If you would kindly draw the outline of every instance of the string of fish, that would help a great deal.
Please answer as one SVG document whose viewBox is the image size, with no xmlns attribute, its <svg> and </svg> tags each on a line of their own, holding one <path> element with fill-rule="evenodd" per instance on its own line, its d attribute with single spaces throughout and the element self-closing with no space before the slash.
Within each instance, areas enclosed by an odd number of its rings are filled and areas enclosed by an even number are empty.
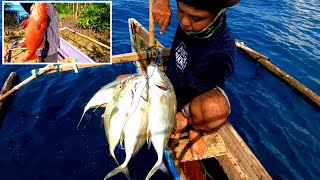
<svg viewBox="0 0 320 180">
<path fill-rule="evenodd" d="M 153 74 L 156 68 L 154 68 L 151 74 L 151 75 L 146 77 L 146 83 L 141 92 L 140 97 L 138 101 L 138 103 L 134 110 L 128 117 L 124 124 L 124 126 L 123 126 L 121 131 L 123 132 L 125 126 L 128 121 L 138 108 L 140 103 L 141 99 L 144 99 L 146 102 L 149 98 L 149 94 L 147 97 L 147 100 L 143 98 L 142 92 L 143 93 L 145 89 L 146 88 L 147 88 L 149 84 L 149 78 L 154 75 Z M 156 49 L 156 54 L 154 62 L 157 67 L 158 67 L 161 61 L 162 55 L 160 54 L 162 54 L 159 49 Z M 120 148 L 124 150 L 123 145 L 119 144 Z M 148 144 L 149 148 L 151 144 L 150 144 L 147 139 Z"/>
</svg>

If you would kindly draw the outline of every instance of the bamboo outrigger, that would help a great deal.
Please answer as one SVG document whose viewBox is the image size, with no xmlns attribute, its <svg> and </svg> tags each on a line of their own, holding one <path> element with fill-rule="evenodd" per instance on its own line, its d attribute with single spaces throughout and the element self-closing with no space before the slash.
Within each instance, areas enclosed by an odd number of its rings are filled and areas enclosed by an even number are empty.
<svg viewBox="0 0 320 180">
<path fill-rule="evenodd" d="M 11 72 L 8 77 L 7 79 L 4 83 L 1 90 L 0 95 L 1 96 L 2 96 L 6 93 L 12 88 L 14 80 L 16 79 L 17 75 L 17 73 L 15 72 Z M 3 97 L 0 101 L 0 112 L 1 110 L 5 100 Z"/>
<path fill-rule="evenodd" d="M 271 179 L 271 177 L 249 148 L 235 130 L 229 122 L 226 122 L 218 131 L 204 136 L 204 138 L 209 148 L 203 158 L 216 158 L 219 162 L 229 179 Z M 178 147 L 168 149 L 170 156 L 166 156 L 169 164 L 174 164 L 174 167 L 170 167 L 172 171 L 178 172 L 173 174 L 174 178 L 183 179 L 187 178 L 181 168 L 179 162 L 193 161 L 188 145 L 188 139 L 180 140 Z M 148 31 L 138 22 L 134 18 L 129 18 L 129 26 L 130 36 L 132 43 L 132 49 L 135 51 L 146 50 L 140 46 L 147 45 L 149 41 Z M 138 72 L 144 72 L 143 65 L 138 61 L 136 61 Z M 155 47 L 164 48 L 159 42 L 155 40 Z M 164 64 L 166 60 L 163 60 L 160 64 Z M 173 163 L 169 162 L 173 160 Z"/>
</svg>

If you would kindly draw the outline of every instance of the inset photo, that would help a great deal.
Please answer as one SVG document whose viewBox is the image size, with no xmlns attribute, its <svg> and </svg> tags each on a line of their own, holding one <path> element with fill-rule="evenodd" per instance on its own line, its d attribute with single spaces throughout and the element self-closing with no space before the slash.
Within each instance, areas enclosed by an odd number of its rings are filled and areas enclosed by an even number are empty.
<svg viewBox="0 0 320 180">
<path fill-rule="evenodd" d="M 3 54 L 2 61 L 3 64 L 33 64 L 37 63 L 41 64 L 48 63 L 111 63 L 111 52 L 112 42 L 111 31 L 112 1 L 86 2 L 73 1 L 63 2 L 58 1 L 38 2 L 40 1 L 30 2 L 2 1 L 2 35 L 2 50 Z"/>
</svg>

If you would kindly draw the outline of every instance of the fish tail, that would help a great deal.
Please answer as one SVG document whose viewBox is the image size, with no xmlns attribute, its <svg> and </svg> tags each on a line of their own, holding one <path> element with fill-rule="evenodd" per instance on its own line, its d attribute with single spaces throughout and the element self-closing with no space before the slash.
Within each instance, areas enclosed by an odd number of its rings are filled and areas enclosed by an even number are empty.
<svg viewBox="0 0 320 180">
<path fill-rule="evenodd" d="M 167 168 L 163 162 L 162 162 L 159 168 L 162 172 L 169 176 L 169 172 Z"/>
<path fill-rule="evenodd" d="M 117 165 L 119 165 L 119 164 L 115 156 L 114 151 L 111 151 L 110 153 Z"/>
<path fill-rule="evenodd" d="M 80 119 L 77 125 L 77 129 L 78 128 L 85 114 L 86 110 L 85 110 Z"/>
<path fill-rule="evenodd" d="M 147 134 L 147 139 L 148 149 L 150 149 L 152 141 L 151 138 L 151 133 L 149 128 L 148 127 Z"/>
<path fill-rule="evenodd" d="M 129 171 L 127 167 L 118 166 L 117 168 L 116 168 L 105 176 L 104 180 L 108 179 L 108 178 L 112 177 L 120 172 L 123 172 L 127 178 L 128 179 L 130 179 Z"/>
<path fill-rule="evenodd" d="M 163 162 L 162 163 L 162 159 L 158 159 L 158 160 L 151 170 L 149 172 L 145 180 L 149 180 L 154 173 L 159 169 Z"/>
</svg>

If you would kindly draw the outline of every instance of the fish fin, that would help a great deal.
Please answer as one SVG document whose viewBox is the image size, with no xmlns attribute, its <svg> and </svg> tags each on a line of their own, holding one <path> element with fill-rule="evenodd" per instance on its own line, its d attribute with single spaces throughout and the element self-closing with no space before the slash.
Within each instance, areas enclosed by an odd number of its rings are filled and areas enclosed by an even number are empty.
<svg viewBox="0 0 320 180">
<path fill-rule="evenodd" d="M 159 168 L 160 170 L 168 176 L 169 176 L 169 172 L 165 164 L 162 162 Z"/>
<path fill-rule="evenodd" d="M 22 27 L 23 25 L 23 28 L 26 28 L 28 25 L 30 21 L 30 19 L 28 19 L 24 20 L 21 24 Z"/>
<path fill-rule="evenodd" d="M 101 126 L 104 126 L 104 119 L 102 117 L 101 122 Z"/>
<path fill-rule="evenodd" d="M 26 47 L 26 43 L 25 43 L 20 47 Z"/>
<path fill-rule="evenodd" d="M 151 145 L 151 138 L 149 138 L 147 139 L 148 149 L 150 149 Z"/>
<path fill-rule="evenodd" d="M 152 143 L 151 138 L 151 133 L 149 129 L 148 128 L 147 135 L 147 139 L 148 149 L 150 149 L 151 145 L 151 141 Z"/>
<path fill-rule="evenodd" d="M 130 179 L 129 171 L 127 167 L 118 166 L 117 168 L 116 168 L 105 176 L 104 180 L 105 180 L 112 177 L 120 172 L 123 172 L 128 179 Z"/>
<path fill-rule="evenodd" d="M 34 52 L 34 54 L 30 56 L 29 55 L 22 61 L 24 62 L 36 59 L 40 59 L 39 58 Z"/>
<path fill-rule="evenodd" d="M 149 180 L 154 173 L 158 170 L 162 163 L 163 162 L 159 162 L 157 161 L 155 165 L 153 167 L 149 172 L 146 178 L 145 179 L 145 180 Z"/>
<path fill-rule="evenodd" d="M 36 26 L 36 30 L 39 31 L 41 29 L 42 23 L 39 21 Z"/>
<path fill-rule="evenodd" d="M 94 113 L 101 105 L 98 106 L 97 105 L 93 111 Z"/>
<path fill-rule="evenodd" d="M 34 8 L 34 5 L 33 4 L 30 8 L 30 12 L 31 14 Z"/>
<path fill-rule="evenodd" d="M 38 47 L 39 48 L 45 47 L 44 46 L 45 42 L 44 39 L 43 37 Z"/>
<path fill-rule="evenodd" d="M 124 149 L 124 142 L 123 144 L 124 140 L 124 134 L 123 131 L 119 140 L 119 145 L 121 149 Z"/>
<path fill-rule="evenodd" d="M 110 154 L 118 166 L 119 166 L 119 164 L 115 156 L 114 152 L 110 152 Z"/>
<path fill-rule="evenodd" d="M 99 107 L 102 107 L 106 108 L 108 103 L 103 103 L 96 106 L 91 107 L 96 109 L 93 110 L 94 113 Z"/>
<path fill-rule="evenodd" d="M 148 95 L 148 91 L 143 91 L 141 96 L 144 101 L 147 102 L 148 102 L 148 97 L 149 99 Z"/>
<path fill-rule="evenodd" d="M 116 105 L 113 101 L 110 103 L 110 107 L 109 105 L 107 109 L 106 107 L 104 114 L 102 115 L 104 115 L 103 120 L 104 118 L 104 125 L 108 127 L 110 126 L 110 120 L 112 112 L 115 110 Z"/>
<path fill-rule="evenodd" d="M 77 125 L 77 129 L 78 128 L 85 114 L 85 112 L 88 110 L 85 109 Z"/>
</svg>

